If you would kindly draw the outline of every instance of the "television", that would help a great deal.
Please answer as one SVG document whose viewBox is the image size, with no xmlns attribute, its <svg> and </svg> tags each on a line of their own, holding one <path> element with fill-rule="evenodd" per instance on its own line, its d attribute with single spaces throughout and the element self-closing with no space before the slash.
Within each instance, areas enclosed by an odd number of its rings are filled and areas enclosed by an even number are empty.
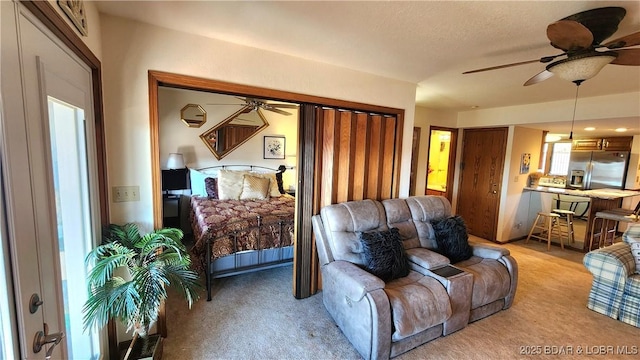
<svg viewBox="0 0 640 360">
<path fill-rule="evenodd" d="M 162 191 L 177 190 L 182 190 L 190 188 L 189 175 L 189 171 L 187 167 L 183 169 L 162 170 Z"/>
</svg>

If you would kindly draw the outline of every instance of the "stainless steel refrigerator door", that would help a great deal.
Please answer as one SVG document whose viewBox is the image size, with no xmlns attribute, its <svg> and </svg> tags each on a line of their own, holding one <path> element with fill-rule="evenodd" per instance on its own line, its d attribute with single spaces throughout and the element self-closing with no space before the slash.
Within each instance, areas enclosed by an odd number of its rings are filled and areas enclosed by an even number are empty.
<svg viewBox="0 0 640 360">
<path fill-rule="evenodd" d="M 624 152 L 602 151 L 600 152 L 593 152 L 591 166 L 590 189 L 612 188 L 623 189 L 627 170 L 629 152 Z"/>
<path fill-rule="evenodd" d="M 568 169 L 567 180 L 567 187 L 578 189 L 587 189 L 589 178 L 589 165 L 591 161 L 591 151 L 573 151 L 570 155 L 569 165 Z M 585 177 L 581 185 L 571 185 L 571 174 L 572 170 L 579 170 L 584 171 Z"/>
</svg>

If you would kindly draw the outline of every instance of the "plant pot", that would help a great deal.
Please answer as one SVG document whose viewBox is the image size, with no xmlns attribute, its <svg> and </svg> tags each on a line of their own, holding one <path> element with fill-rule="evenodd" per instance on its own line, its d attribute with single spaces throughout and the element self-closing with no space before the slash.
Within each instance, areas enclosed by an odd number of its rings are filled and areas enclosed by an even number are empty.
<svg viewBox="0 0 640 360">
<path fill-rule="evenodd" d="M 139 337 L 134 344 L 133 348 L 129 357 L 129 360 L 159 360 L 162 358 L 163 344 L 163 339 L 159 334 L 155 334 L 144 337 Z M 123 359 L 131 342 L 131 340 L 119 343 L 119 353 L 120 351 L 119 359 Z"/>
</svg>

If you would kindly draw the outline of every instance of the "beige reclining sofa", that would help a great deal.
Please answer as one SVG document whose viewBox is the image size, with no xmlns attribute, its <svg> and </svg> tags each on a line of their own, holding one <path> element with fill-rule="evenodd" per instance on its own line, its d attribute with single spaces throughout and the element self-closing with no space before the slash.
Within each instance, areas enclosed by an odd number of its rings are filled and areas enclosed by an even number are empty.
<svg viewBox="0 0 640 360">
<path fill-rule="evenodd" d="M 451 206 L 446 198 L 438 196 L 419 196 L 402 199 L 352 201 L 326 206 L 312 220 L 322 274 L 322 294 L 325 307 L 344 334 L 364 359 L 386 359 L 397 356 L 433 339 L 462 329 L 469 323 L 511 306 L 517 286 L 518 265 L 506 249 L 494 246 L 472 244 L 472 255 L 469 259 L 453 264 L 444 256 L 434 251 L 437 247 L 432 221 L 451 217 Z M 362 233 L 383 232 L 393 228 L 397 228 L 411 269 L 407 275 L 386 282 L 365 270 L 365 258 L 360 238 Z"/>
</svg>

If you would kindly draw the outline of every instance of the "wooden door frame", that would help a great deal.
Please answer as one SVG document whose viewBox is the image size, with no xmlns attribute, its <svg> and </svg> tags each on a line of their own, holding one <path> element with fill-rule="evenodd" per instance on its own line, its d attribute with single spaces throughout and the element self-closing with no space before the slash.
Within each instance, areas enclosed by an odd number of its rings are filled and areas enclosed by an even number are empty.
<svg viewBox="0 0 640 360">
<path fill-rule="evenodd" d="M 450 203 L 452 203 L 453 197 L 453 193 L 455 174 L 455 165 L 457 154 L 457 148 L 458 128 L 450 128 L 432 125 L 429 128 L 429 134 L 427 150 L 427 179 L 428 177 L 428 165 L 430 153 L 431 137 L 432 131 L 447 131 L 451 132 L 450 147 L 448 163 L 447 184 L 447 189 L 446 196 Z M 425 191 L 427 185 L 428 179 L 425 183 Z"/>
<path fill-rule="evenodd" d="M 419 153 L 420 146 L 421 132 L 422 128 L 414 126 L 413 128 L 412 145 L 412 152 L 411 165 L 410 176 L 409 195 L 412 196 L 416 194 L 417 186 L 417 173 Z"/>
<path fill-rule="evenodd" d="M 314 245 L 311 218 L 315 211 L 313 206 L 314 192 L 313 175 L 315 171 L 315 149 L 316 138 L 314 113 L 308 105 L 335 107 L 367 112 L 390 114 L 397 117 L 400 130 L 404 125 L 404 110 L 329 98 L 226 82 L 154 70 L 149 70 L 148 75 L 152 176 L 154 227 L 162 226 L 162 207 L 159 146 L 158 86 L 163 86 L 239 96 L 248 96 L 301 104 L 301 110 L 298 126 L 300 136 L 298 138 L 298 205 L 296 211 L 296 242 L 294 246 L 294 281 L 293 295 L 297 298 L 305 298 L 313 294 L 316 289 L 317 269 L 315 265 L 317 258 Z M 393 175 L 393 194 L 398 195 L 399 191 L 398 185 L 400 171 L 399 166 Z M 166 335 L 166 325 L 163 318 L 159 323 L 161 334 Z M 402 131 L 399 131 L 395 140 L 396 144 L 402 144 Z M 398 151 L 396 155 L 398 165 L 402 151 Z"/>
</svg>

